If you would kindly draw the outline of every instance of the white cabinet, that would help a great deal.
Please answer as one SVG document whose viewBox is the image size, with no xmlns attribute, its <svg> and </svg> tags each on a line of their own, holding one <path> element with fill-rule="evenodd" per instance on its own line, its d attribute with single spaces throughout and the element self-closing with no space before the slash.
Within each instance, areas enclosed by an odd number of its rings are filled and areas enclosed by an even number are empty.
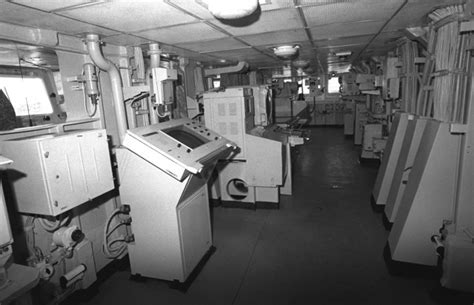
<svg viewBox="0 0 474 305">
<path fill-rule="evenodd" d="M 107 140 L 105 130 L 87 130 L 70 132 L 59 134 L 51 134 L 33 137 L 8 140 L 1 143 L 1 152 L 4 156 L 15 159 L 15 163 L 11 167 L 8 172 L 17 204 L 18 212 L 56 216 L 113 189 L 114 184 Z"/>
<path fill-rule="evenodd" d="M 243 159 L 246 157 L 245 152 L 245 135 L 251 131 L 254 127 L 254 104 L 252 88 L 234 87 L 236 88 L 228 88 L 224 91 L 216 92 L 205 92 L 203 95 L 205 114 L 205 121 L 206 127 L 214 131 L 233 142 L 240 148 L 240 152 L 232 156 L 232 159 Z"/>
</svg>

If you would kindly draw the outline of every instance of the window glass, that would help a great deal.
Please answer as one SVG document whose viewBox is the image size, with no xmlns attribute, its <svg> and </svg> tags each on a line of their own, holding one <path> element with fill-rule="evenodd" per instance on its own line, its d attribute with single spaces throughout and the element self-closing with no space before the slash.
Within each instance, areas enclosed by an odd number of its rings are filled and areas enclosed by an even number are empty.
<svg viewBox="0 0 474 305">
<path fill-rule="evenodd" d="M 219 88 L 220 86 L 220 79 L 213 79 L 213 88 Z"/>
<path fill-rule="evenodd" d="M 15 110 L 17 116 L 40 115 L 50 114 L 54 112 L 43 80 L 37 77 L 30 77 L 12 76 L 0 75 L 0 88 L 7 95 Z"/>
<path fill-rule="evenodd" d="M 305 78 L 307 79 L 305 79 L 298 81 L 298 83 L 302 88 L 302 93 L 304 94 L 308 94 L 310 93 L 309 80 L 309 79 Z"/>
<path fill-rule="evenodd" d="M 328 79 L 328 92 L 329 94 L 334 93 L 339 93 L 340 91 L 340 86 L 339 82 L 338 77 L 330 77 L 332 78 Z"/>
</svg>

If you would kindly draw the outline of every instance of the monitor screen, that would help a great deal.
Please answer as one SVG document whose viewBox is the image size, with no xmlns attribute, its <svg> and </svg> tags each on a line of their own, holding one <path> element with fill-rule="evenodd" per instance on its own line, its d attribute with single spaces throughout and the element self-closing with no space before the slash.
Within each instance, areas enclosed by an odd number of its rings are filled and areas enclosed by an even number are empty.
<svg viewBox="0 0 474 305">
<path fill-rule="evenodd" d="M 194 149 L 200 146 L 209 142 L 210 140 L 189 129 L 183 125 L 182 125 L 170 128 L 161 130 L 169 136 L 179 142 L 192 149 Z"/>
</svg>

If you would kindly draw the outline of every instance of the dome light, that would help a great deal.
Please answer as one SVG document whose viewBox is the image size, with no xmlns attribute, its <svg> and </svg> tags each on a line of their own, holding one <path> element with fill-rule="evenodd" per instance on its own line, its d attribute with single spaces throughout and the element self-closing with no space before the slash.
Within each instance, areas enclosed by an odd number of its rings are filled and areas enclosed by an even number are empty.
<svg viewBox="0 0 474 305">
<path fill-rule="evenodd" d="M 308 60 L 304 60 L 301 59 L 293 61 L 293 63 L 292 63 L 295 68 L 299 68 L 303 69 L 309 66 L 309 62 Z"/>
<path fill-rule="evenodd" d="M 255 12 L 258 6 L 258 0 L 201 0 L 206 4 L 208 9 L 216 18 L 223 19 L 236 19 L 245 17 L 250 15 Z"/>
<path fill-rule="evenodd" d="M 297 57 L 300 46 L 298 45 L 283 45 L 285 46 L 274 47 L 273 50 L 274 54 L 279 57 L 283 59 L 289 59 Z"/>
</svg>

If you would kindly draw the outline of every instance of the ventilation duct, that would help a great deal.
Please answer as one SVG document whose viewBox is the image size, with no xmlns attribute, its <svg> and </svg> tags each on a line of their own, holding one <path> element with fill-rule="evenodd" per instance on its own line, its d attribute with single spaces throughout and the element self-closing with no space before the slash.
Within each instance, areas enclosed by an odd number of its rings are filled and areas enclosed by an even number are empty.
<svg viewBox="0 0 474 305">
<path fill-rule="evenodd" d="M 247 70 L 248 66 L 247 62 L 243 61 L 240 61 L 237 65 L 218 68 L 206 69 L 204 71 L 204 75 L 207 77 L 212 75 L 216 75 L 230 73 L 238 73 Z"/>
</svg>

